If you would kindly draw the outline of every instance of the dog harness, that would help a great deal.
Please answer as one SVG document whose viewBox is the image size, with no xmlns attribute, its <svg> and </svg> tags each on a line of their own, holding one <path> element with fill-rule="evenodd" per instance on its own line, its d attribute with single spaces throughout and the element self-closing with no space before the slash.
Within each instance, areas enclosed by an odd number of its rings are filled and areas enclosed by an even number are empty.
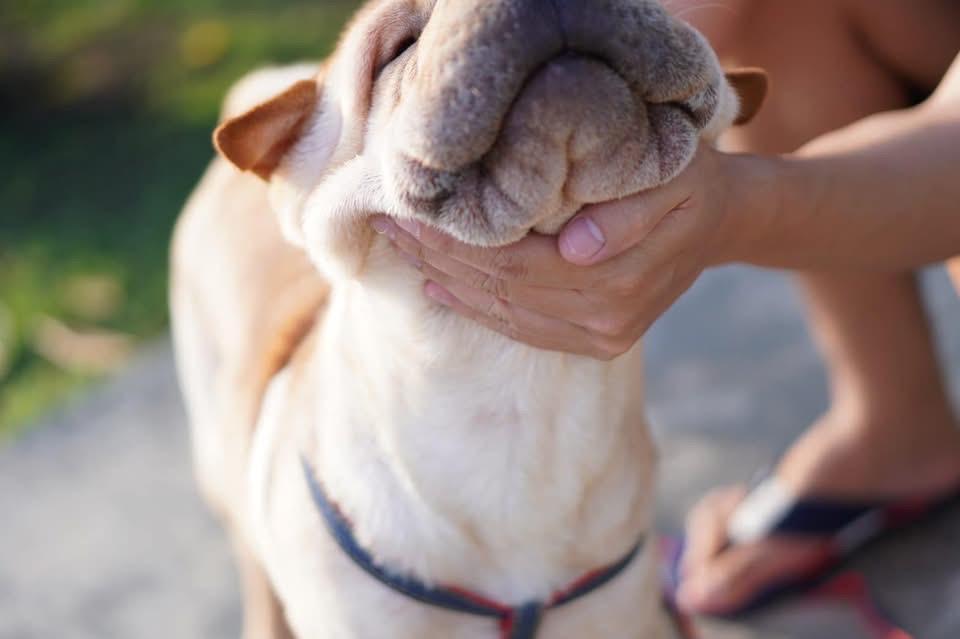
<svg viewBox="0 0 960 639">
<path fill-rule="evenodd" d="M 334 540 L 359 568 L 391 589 L 421 603 L 460 613 L 490 618 L 497 621 L 500 639 L 533 639 L 545 612 L 576 600 L 594 591 L 612 580 L 628 567 L 645 544 L 645 536 L 640 539 L 623 558 L 613 564 L 588 573 L 544 601 L 533 601 L 517 606 L 512 606 L 454 586 L 429 586 L 413 576 L 396 574 L 379 566 L 370 554 L 358 544 L 350 523 L 330 499 L 307 461 L 302 459 L 303 468 L 313 500 Z"/>
</svg>

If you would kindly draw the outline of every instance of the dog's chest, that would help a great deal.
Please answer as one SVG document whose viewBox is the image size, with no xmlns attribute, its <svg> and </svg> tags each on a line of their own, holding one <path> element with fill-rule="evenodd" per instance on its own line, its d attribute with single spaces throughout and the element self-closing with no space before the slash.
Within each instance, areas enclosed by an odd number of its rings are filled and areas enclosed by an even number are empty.
<svg viewBox="0 0 960 639">
<path fill-rule="evenodd" d="M 300 637 L 412 637 L 496 638 L 495 623 L 436 610 L 392 592 L 357 568 L 331 539 L 311 499 L 302 472 L 301 455 L 307 454 L 328 490 L 355 524 L 358 540 L 392 569 L 494 595 L 504 600 L 525 599 L 531 591 L 560 585 L 615 558 L 648 525 L 653 457 L 641 414 L 618 394 L 599 387 L 603 376 L 544 365 L 524 368 L 462 366 L 439 376 L 402 374 L 402 362 L 377 349 L 375 341 L 356 338 L 321 344 L 322 356 L 300 371 L 280 373 L 269 386 L 253 443 L 248 486 L 250 523 L 258 550 Z M 646 556 L 600 595 L 549 615 L 538 638 L 602 636 L 608 620 L 619 617 L 624 627 L 649 629 L 660 622 L 655 607 L 639 616 L 636 601 L 657 601 Z M 627 382 L 639 386 L 637 375 L 622 375 Z M 354 368 L 376 357 L 378 366 Z M 634 421 L 632 429 L 623 429 L 623 420 Z M 636 636 L 659 637 L 653 630 Z M 586 523 L 578 516 L 591 511 Z M 608 636 L 628 637 L 619 630 Z"/>
</svg>

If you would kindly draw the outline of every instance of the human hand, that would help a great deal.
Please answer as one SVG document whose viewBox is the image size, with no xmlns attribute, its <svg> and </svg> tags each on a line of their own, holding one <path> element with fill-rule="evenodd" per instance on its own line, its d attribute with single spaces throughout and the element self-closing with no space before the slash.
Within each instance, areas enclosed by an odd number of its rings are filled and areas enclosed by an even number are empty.
<svg viewBox="0 0 960 639">
<path fill-rule="evenodd" d="M 690 167 L 667 185 L 613 202 L 584 207 L 556 237 L 533 234 L 510 246 L 494 249 L 470 247 L 425 225 L 378 216 L 371 222 L 377 231 L 388 235 L 395 246 L 427 277 L 425 293 L 439 303 L 502 334 L 540 348 L 586 355 L 607 361 L 627 352 L 652 324 L 692 284 L 705 267 L 723 260 L 728 233 L 726 206 L 728 187 L 723 154 L 703 145 Z"/>
</svg>

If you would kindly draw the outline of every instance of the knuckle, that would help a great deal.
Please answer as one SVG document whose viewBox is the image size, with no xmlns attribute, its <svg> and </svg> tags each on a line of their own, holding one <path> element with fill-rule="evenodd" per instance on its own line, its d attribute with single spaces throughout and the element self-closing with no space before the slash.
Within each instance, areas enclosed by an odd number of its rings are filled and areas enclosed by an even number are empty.
<svg viewBox="0 0 960 639">
<path fill-rule="evenodd" d="M 621 339 L 601 338 L 596 341 L 595 346 L 597 357 L 603 361 L 611 361 L 624 354 L 629 350 L 629 345 L 625 344 Z"/>
<path fill-rule="evenodd" d="M 492 297 L 486 304 L 484 311 L 485 314 L 500 325 L 506 330 L 513 330 L 518 329 L 516 324 L 514 315 L 511 311 L 510 306 L 496 297 Z"/>
<path fill-rule="evenodd" d="M 491 293 L 491 289 L 495 280 L 493 276 L 485 272 L 477 271 L 470 275 L 468 283 L 472 288 Z"/>
<path fill-rule="evenodd" d="M 587 322 L 587 328 L 597 334 L 609 338 L 620 338 L 625 337 L 632 327 L 633 324 L 632 317 L 621 311 L 603 314 L 599 314 Z"/>
<path fill-rule="evenodd" d="M 483 313 L 498 323 L 504 323 L 504 319 L 499 311 L 498 302 L 495 298 L 492 298 L 487 301 L 483 309 Z"/>
<path fill-rule="evenodd" d="M 492 293 L 499 298 L 505 300 L 509 300 L 511 296 L 510 284 L 507 280 L 494 278 L 492 285 Z"/>
<path fill-rule="evenodd" d="M 524 260 L 515 253 L 505 248 L 499 248 L 493 254 L 491 261 L 491 265 L 495 278 L 503 280 L 522 280 L 526 278 L 527 274 L 527 266 Z"/>
<path fill-rule="evenodd" d="M 477 272 L 472 279 L 471 285 L 475 288 L 484 291 L 501 299 L 509 299 L 510 291 L 510 287 L 507 281 L 490 274 L 481 272 Z"/>
<path fill-rule="evenodd" d="M 604 315 L 598 315 L 587 320 L 586 324 L 586 328 L 596 335 L 607 337 L 612 337 L 616 331 L 615 323 L 610 316 Z"/>
</svg>

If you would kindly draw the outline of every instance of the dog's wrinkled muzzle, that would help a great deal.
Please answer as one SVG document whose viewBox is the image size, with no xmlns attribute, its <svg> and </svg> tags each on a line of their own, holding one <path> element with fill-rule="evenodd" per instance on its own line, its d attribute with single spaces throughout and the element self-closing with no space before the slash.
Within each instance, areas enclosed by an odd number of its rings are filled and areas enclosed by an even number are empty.
<svg viewBox="0 0 960 639">
<path fill-rule="evenodd" d="M 618 198 L 660 184 L 678 173 L 693 155 L 700 132 L 716 111 L 722 76 L 710 49 L 696 32 L 666 15 L 658 3 L 648 0 L 452 0 L 438 3 L 420 40 L 420 50 L 431 54 L 418 60 L 397 110 L 397 134 L 385 163 L 388 188 L 405 213 L 439 227 L 466 242 L 494 246 L 516 241 L 532 228 L 552 232 L 584 204 Z"/>
</svg>

